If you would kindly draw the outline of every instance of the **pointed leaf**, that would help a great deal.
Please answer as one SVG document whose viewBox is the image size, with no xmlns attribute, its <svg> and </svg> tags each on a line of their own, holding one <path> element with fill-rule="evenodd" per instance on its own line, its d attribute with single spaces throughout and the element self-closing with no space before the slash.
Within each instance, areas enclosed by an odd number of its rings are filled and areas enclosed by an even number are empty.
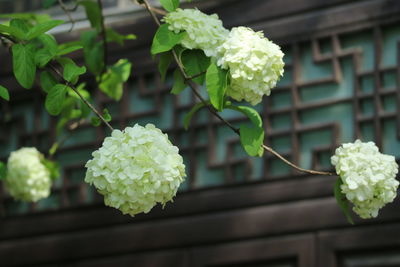
<svg viewBox="0 0 400 267">
<path fill-rule="evenodd" d="M 79 76 L 85 73 L 86 71 L 86 67 L 84 66 L 81 67 L 77 66 L 73 61 L 70 63 L 68 63 L 64 65 L 64 70 L 63 75 L 64 79 L 74 84 L 78 81 Z"/>
<path fill-rule="evenodd" d="M 227 85 L 227 76 L 228 72 L 220 68 L 214 63 L 212 63 L 207 70 L 206 77 L 206 85 L 207 89 L 210 99 L 211 103 L 218 111 L 222 111 L 224 107 L 224 96 L 226 91 Z"/>
<path fill-rule="evenodd" d="M 154 37 L 153 42 L 151 48 L 151 54 L 155 55 L 159 53 L 164 52 L 171 50 L 174 46 L 180 42 L 185 35 L 187 33 L 183 32 L 177 34 L 173 32 L 168 29 L 169 25 L 167 24 L 162 24 L 158 29 Z"/>
<path fill-rule="evenodd" d="M 60 48 L 59 46 L 57 53 L 55 53 L 59 56 L 60 56 L 71 53 L 78 50 L 83 48 L 83 46 L 79 45 L 74 45 L 76 46 L 65 47 L 67 48 L 60 49 Z"/>
<path fill-rule="evenodd" d="M 24 39 L 25 33 L 19 29 L 14 27 L 4 25 L 0 24 L 0 33 L 5 33 L 20 40 Z"/>
<path fill-rule="evenodd" d="M 264 140 L 264 132 L 262 128 L 256 127 L 249 127 L 242 125 L 240 128 L 240 140 L 243 147 L 247 153 L 251 156 L 261 156 L 260 153 L 260 146 L 261 148 Z"/>
<path fill-rule="evenodd" d="M 23 87 L 28 89 L 32 87 L 35 77 L 36 72 L 35 57 L 34 53 L 35 49 L 34 45 L 30 44 L 25 45 L 23 44 L 16 44 L 12 46 L 13 64 L 13 71 L 15 76 L 17 80 Z"/>
<path fill-rule="evenodd" d="M 49 20 L 51 21 L 44 22 L 40 24 L 38 24 L 31 28 L 26 34 L 25 38 L 26 40 L 30 40 L 35 38 L 44 33 L 61 24 L 65 22 L 61 20 Z"/>
<path fill-rule="evenodd" d="M 346 217 L 346 218 L 350 224 L 354 224 L 354 222 L 351 216 L 349 209 L 349 203 L 345 196 L 342 192 L 341 190 L 341 186 L 343 183 L 340 177 L 336 180 L 334 188 L 334 194 L 337 202 L 340 208 Z"/>
<path fill-rule="evenodd" d="M 8 88 L 4 88 L 6 87 L 0 85 L 0 97 L 7 101 L 9 101 L 10 97 L 9 98 L 9 93 L 7 89 Z"/>
<path fill-rule="evenodd" d="M 89 31 L 81 34 L 81 39 L 83 47 L 85 62 L 91 72 L 96 75 L 100 74 L 103 68 L 104 64 L 104 59 L 103 61 L 104 56 L 103 49 L 103 43 L 96 40 L 97 34 L 95 31 Z"/>
<path fill-rule="evenodd" d="M 136 39 L 136 36 L 134 34 L 130 34 L 124 35 L 120 34 L 111 28 L 107 28 L 106 31 L 107 42 L 109 42 L 113 41 L 117 43 L 122 46 L 123 45 L 125 40 L 132 40 Z"/>
</svg>

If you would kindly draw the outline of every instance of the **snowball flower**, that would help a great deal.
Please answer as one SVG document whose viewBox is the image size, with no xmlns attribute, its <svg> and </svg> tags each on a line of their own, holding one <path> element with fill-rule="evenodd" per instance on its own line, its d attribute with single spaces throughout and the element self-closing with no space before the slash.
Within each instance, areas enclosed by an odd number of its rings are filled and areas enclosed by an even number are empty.
<svg viewBox="0 0 400 267">
<path fill-rule="evenodd" d="M 202 49 L 207 57 L 217 57 L 217 47 L 225 40 L 229 33 L 229 31 L 223 27 L 222 21 L 220 21 L 217 14 L 207 15 L 196 9 L 178 9 L 173 12 L 168 13 L 163 19 L 163 21 L 169 24 L 169 30 L 178 33 L 184 30 L 187 34 L 181 41 L 182 46 L 189 49 Z"/>
<path fill-rule="evenodd" d="M 282 59 L 284 55 L 279 46 L 265 38 L 262 32 L 255 32 L 251 29 L 246 27 L 237 27 L 232 29 L 227 39 L 219 48 L 219 53 L 223 56 L 218 59 L 217 64 L 225 69 L 229 69 L 231 77 L 231 83 L 226 92 L 227 95 L 238 101 L 244 100 L 254 105 L 258 104 L 262 99 L 263 95 L 269 95 L 272 89 L 276 84 L 279 79 L 283 74 L 284 70 L 284 63 Z"/>
<path fill-rule="evenodd" d="M 148 124 L 144 127 L 137 124 L 133 127 L 127 127 L 124 131 L 114 130 L 110 137 L 106 137 L 101 147 L 92 153 L 93 158 L 86 163 L 87 170 L 85 180 L 85 182 L 93 184 L 96 188 L 104 197 L 105 205 L 119 209 L 125 214 L 135 215 L 142 212 L 147 213 L 158 203 L 164 204 L 172 199 L 176 194 L 179 185 L 183 182 L 185 176 L 185 168 L 182 157 L 179 154 L 179 149 L 170 142 L 167 135 L 162 133 L 160 129 L 156 128 L 153 124 Z"/>
<path fill-rule="evenodd" d="M 5 181 L 5 185 L 11 196 L 18 200 L 34 202 L 46 197 L 50 194 L 51 182 L 50 174 L 48 170 L 41 162 L 43 156 L 37 149 L 32 147 L 33 148 L 22 148 L 16 151 L 12 152 L 8 159 L 7 168 L 7 173 Z"/>
<path fill-rule="evenodd" d="M 393 156 L 389 155 L 381 154 L 378 150 L 377 146 L 372 142 L 364 143 L 357 139 L 354 143 L 347 143 L 336 149 L 335 155 L 331 159 L 332 164 L 336 167 L 336 173 L 340 176 L 342 181 L 341 190 L 345 194 L 347 199 L 354 204 L 353 210 L 362 218 L 367 218 L 376 217 L 379 211 L 385 204 L 394 201 L 399 183 L 396 179 L 396 175 L 398 172 L 398 166 Z"/>
</svg>

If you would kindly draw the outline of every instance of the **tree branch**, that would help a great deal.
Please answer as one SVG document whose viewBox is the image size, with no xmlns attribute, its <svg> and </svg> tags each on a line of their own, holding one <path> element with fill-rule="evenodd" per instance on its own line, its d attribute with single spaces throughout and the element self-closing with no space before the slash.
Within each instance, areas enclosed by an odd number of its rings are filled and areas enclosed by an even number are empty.
<svg viewBox="0 0 400 267">
<path fill-rule="evenodd" d="M 172 52 L 174 59 L 178 66 L 178 68 L 185 80 L 185 83 L 189 85 L 195 95 L 200 99 L 202 103 L 206 105 L 210 112 L 218 118 L 236 133 L 240 136 L 240 132 L 237 128 L 233 127 L 230 123 L 221 117 L 214 108 L 207 103 L 197 91 L 197 85 L 192 81 L 192 77 L 188 77 L 185 72 L 184 68 L 177 55 L 173 48 Z M 281 155 L 270 147 L 263 144 L 262 147 L 266 150 L 271 153 L 290 166 L 298 171 L 310 174 L 317 175 L 326 175 L 330 176 L 335 175 L 334 173 L 319 171 L 304 169 L 287 160 Z M 145 0 L 141 0 L 141 1 L 150 14 L 156 24 L 160 27 L 160 22 L 155 14 L 153 9 L 149 3 Z"/>
<path fill-rule="evenodd" d="M 99 6 L 101 17 L 101 30 L 100 34 L 103 41 L 103 59 L 104 63 L 103 68 L 100 74 L 100 80 L 102 75 L 103 74 L 106 72 L 107 68 L 108 49 L 106 33 L 105 21 L 103 13 L 103 9 L 102 0 L 97 0 L 97 2 Z"/>
</svg>

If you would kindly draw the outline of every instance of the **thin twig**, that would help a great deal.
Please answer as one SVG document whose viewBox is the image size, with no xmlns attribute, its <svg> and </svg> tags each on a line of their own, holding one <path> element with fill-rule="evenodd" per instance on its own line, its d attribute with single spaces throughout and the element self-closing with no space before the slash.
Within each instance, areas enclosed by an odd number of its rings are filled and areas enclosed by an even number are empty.
<svg viewBox="0 0 400 267">
<path fill-rule="evenodd" d="M 304 169 L 294 164 L 286 159 L 281 155 L 270 147 L 267 146 L 263 144 L 263 148 L 274 155 L 280 159 L 285 163 L 295 169 L 301 172 L 307 173 L 315 175 L 324 175 L 333 176 L 336 174 L 329 172 L 318 171 L 312 170 Z"/>
<path fill-rule="evenodd" d="M 103 42 L 103 61 L 104 61 L 102 70 L 100 74 L 100 80 L 102 75 L 103 74 L 106 72 L 107 68 L 107 66 L 108 50 L 106 32 L 105 21 L 103 13 L 103 7 L 102 2 L 101 0 L 97 0 L 98 5 L 100 10 L 101 16 L 101 30 L 100 34 L 102 38 Z"/>
<path fill-rule="evenodd" d="M 205 104 L 211 113 L 217 117 L 237 134 L 240 135 L 240 133 L 238 129 L 234 127 L 228 122 L 220 116 L 214 108 L 207 103 L 197 91 L 197 85 L 192 81 L 192 77 L 187 76 L 184 70 L 184 68 L 177 55 L 173 48 L 172 52 L 174 59 L 178 66 L 178 68 L 185 80 L 186 84 L 188 84 L 192 90 L 195 95 Z M 335 175 L 334 173 L 304 169 L 294 164 L 286 159 L 277 152 L 270 147 L 263 144 L 262 147 L 266 150 L 271 153 L 290 166 L 298 171 L 310 174 L 317 175 L 326 175 L 331 176 Z M 140 0 L 144 5 L 157 25 L 160 26 L 160 22 L 152 9 L 151 5 L 145 0 Z"/>
<path fill-rule="evenodd" d="M 96 109 L 91 103 L 87 101 L 75 87 L 73 84 L 63 78 L 63 76 L 59 71 L 57 68 L 50 64 L 48 65 L 61 79 L 62 77 L 63 82 L 75 92 L 88 107 L 92 110 L 107 127 L 112 131 L 115 129 L 104 119 L 104 118 Z"/>
<path fill-rule="evenodd" d="M 206 71 L 203 71 L 194 75 L 190 76 L 187 77 L 188 80 L 192 80 L 205 74 L 206 74 Z"/>
<path fill-rule="evenodd" d="M 64 4 L 63 0 L 58 0 L 59 5 L 60 5 L 64 12 L 68 17 L 69 21 L 71 22 L 71 26 L 69 30 L 70 33 L 73 29 L 75 24 L 75 20 L 72 18 L 71 11 L 75 11 L 74 10 L 68 9 L 68 7 Z"/>
</svg>

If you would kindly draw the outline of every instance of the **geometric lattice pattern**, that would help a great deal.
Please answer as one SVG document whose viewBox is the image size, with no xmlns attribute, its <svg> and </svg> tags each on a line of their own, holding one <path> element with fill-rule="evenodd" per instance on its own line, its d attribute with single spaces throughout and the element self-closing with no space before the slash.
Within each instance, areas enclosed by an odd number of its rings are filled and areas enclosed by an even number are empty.
<svg viewBox="0 0 400 267">
<path fill-rule="evenodd" d="M 400 157 L 399 126 L 400 121 L 398 116 L 400 68 L 400 23 L 388 25 L 383 25 L 360 31 L 331 35 L 307 41 L 283 44 L 285 67 L 285 73 L 277 88 L 256 107 L 263 117 L 266 131 L 266 142 L 287 158 L 305 168 L 330 169 L 330 156 L 339 144 L 359 138 L 365 141 L 374 140 L 384 152 Z M 249 159 L 241 147 L 238 137 L 205 110 L 201 111 L 194 117 L 189 132 L 183 129 L 182 118 L 196 101 L 189 89 L 176 97 L 169 94 L 172 83 L 172 74 L 168 75 L 167 82 L 162 84 L 158 72 L 148 73 L 134 73 L 125 90 L 122 101 L 118 104 L 107 99 L 99 93 L 94 96 L 99 107 L 108 107 L 113 117 L 113 126 L 119 128 L 136 123 L 142 124 L 153 123 L 168 133 L 173 143 L 179 146 L 187 167 L 187 180 L 181 189 L 186 190 L 266 179 L 278 179 L 286 177 L 301 176 L 267 153 L 263 158 Z M 99 146 L 108 132 L 104 127 L 95 128 L 84 124 L 66 141 L 56 158 L 63 166 L 63 177 L 55 183 L 53 195 L 35 205 L 15 202 L 3 192 L 0 210 L 3 215 L 19 214 L 32 211 L 88 204 L 101 200 L 92 188 L 83 183 L 84 171 L 83 165 L 90 157 L 92 151 Z M 5 160 L 10 152 L 22 146 L 35 146 L 43 152 L 47 151 L 56 138 L 54 130 L 55 120 L 49 116 L 40 104 L 44 96 L 36 89 L 14 94 L 11 105 L 1 102 L 0 125 L 0 159 Z M 236 126 L 247 121 L 234 111 L 225 111 L 222 115 Z"/>
</svg>

